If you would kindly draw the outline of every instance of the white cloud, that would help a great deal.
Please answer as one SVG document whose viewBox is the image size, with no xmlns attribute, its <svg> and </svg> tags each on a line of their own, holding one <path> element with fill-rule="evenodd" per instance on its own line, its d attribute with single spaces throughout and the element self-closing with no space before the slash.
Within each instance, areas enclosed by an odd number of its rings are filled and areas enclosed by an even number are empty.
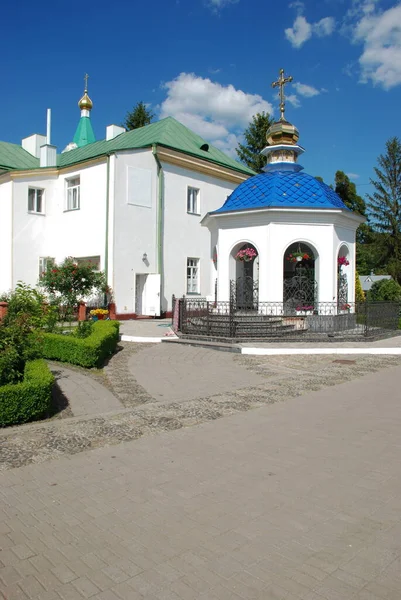
<svg viewBox="0 0 401 600">
<path fill-rule="evenodd" d="M 346 173 L 347 177 L 351 179 L 357 179 L 361 176 L 359 174 L 353 173 Z"/>
<path fill-rule="evenodd" d="M 286 100 L 295 108 L 297 108 L 301 106 L 301 104 L 298 98 L 295 94 L 290 94 L 286 96 Z"/>
<path fill-rule="evenodd" d="M 293 47 L 300 48 L 312 35 L 312 27 L 310 23 L 308 23 L 305 17 L 301 15 L 298 15 L 295 20 L 292 27 L 285 29 L 285 37 L 289 40 Z"/>
<path fill-rule="evenodd" d="M 192 73 L 181 73 L 178 77 L 163 85 L 167 91 L 167 96 L 161 105 L 160 117 L 172 116 L 218 147 L 234 156 L 238 138 L 256 113 L 267 112 L 271 114 L 273 110 L 272 105 L 257 94 L 249 94 L 235 88 L 231 85 L 224 86 L 207 78 L 199 77 Z"/>
<path fill-rule="evenodd" d="M 314 87 L 309 85 L 298 82 L 292 84 L 298 94 L 305 97 L 312 97 L 320 94 L 320 91 Z"/>
<path fill-rule="evenodd" d="M 315 32 L 318 37 L 323 37 L 328 36 L 332 34 L 335 28 L 335 21 L 333 17 L 326 17 L 312 25 L 314 34 Z"/>
<path fill-rule="evenodd" d="M 212 9 L 213 12 L 218 12 L 223 8 L 231 4 L 235 4 L 240 0 L 207 0 L 206 3 L 208 7 Z"/>
<path fill-rule="evenodd" d="M 372 81 L 374 85 L 381 85 L 385 90 L 401 84 L 401 4 L 384 11 L 377 10 L 373 2 L 364 2 L 359 7 L 359 16 L 354 24 L 353 33 L 354 42 L 363 44 L 363 50 L 359 59 L 361 82 Z"/>
<path fill-rule="evenodd" d="M 309 23 L 302 13 L 304 7 L 302 2 L 296 2 L 290 5 L 297 10 L 298 14 L 295 19 L 292 27 L 285 29 L 285 36 L 294 48 L 299 48 L 314 35 L 319 37 L 323 37 L 331 35 L 335 28 L 335 21 L 333 17 L 325 17 L 314 23 Z"/>
</svg>

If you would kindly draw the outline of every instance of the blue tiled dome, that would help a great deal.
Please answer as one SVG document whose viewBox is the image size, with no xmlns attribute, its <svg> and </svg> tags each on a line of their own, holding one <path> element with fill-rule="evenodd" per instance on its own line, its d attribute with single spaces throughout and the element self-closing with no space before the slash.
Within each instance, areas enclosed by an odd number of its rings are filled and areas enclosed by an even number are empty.
<svg viewBox="0 0 401 600">
<path fill-rule="evenodd" d="M 283 171 L 273 171 L 254 176 L 239 185 L 227 199 L 223 206 L 214 213 L 275 207 L 273 208 L 333 208 L 349 210 L 338 195 L 327 185 L 314 177 L 303 172 Z"/>
</svg>

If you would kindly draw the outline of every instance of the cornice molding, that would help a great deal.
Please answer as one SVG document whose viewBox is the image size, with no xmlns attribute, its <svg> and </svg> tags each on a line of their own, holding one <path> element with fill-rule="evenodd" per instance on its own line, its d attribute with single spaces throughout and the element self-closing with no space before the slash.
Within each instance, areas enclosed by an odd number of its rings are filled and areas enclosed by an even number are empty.
<svg viewBox="0 0 401 600">
<path fill-rule="evenodd" d="M 235 183 L 240 183 L 248 179 L 252 175 L 247 175 L 225 167 L 171 149 L 158 145 L 157 148 L 157 153 L 161 161 L 172 164 L 208 175 L 214 177 Z"/>
</svg>

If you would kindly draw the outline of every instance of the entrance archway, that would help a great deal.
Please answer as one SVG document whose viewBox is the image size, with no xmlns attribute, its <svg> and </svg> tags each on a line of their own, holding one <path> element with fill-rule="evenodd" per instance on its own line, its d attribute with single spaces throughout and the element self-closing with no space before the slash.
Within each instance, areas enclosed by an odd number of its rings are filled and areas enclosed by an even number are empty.
<svg viewBox="0 0 401 600">
<path fill-rule="evenodd" d="M 315 310 L 318 299 L 318 287 L 315 278 L 315 261 L 317 257 L 316 253 L 311 246 L 303 242 L 295 242 L 286 249 L 283 259 L 283 294 L 284 310 L 290 312 L 297 311 L 308 312 Z"/>
<path fill-rule="evenodd" d="M 348 247 L 344 244 L 339 249 L 337 259 L 337 302 L 339 311 L 346 311 L 350 308 L 349 301 L 349 283 L 348 279 L 350 271 L 350 262 L 349 258 L 350 256 Z"/>
<path fill-rule="evenodd" d="M 230 301 L 237 310 L 257 310 L 258 306 L 259 282 L 259 258 L 257 249 L 252 243 L 238 243 L 232 250 L 230 258 Z"/>
</svg>

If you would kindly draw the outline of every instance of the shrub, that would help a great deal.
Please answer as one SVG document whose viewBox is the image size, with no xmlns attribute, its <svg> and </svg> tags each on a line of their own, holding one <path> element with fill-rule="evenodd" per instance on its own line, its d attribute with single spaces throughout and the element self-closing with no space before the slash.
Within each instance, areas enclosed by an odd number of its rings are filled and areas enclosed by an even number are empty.
<svg viewBox="0 0 401 600">
<path fill-rule="evenodd" d="M 359 275 L 357 271 L 355 271 L 355 301 L 358 302 L 363 302 L 365 301 L 365 297 L 360 280 Z"/>
<path fill-rule="evenodd" d="M 87 368 L 103 366 L 104 360 L 114 352 L 119 339 L 119 322 L 115 321 L 98 321 L 93 324 L 92 334 L 85 338 L 80 338 L 74 335 L 68 335 L 49 333 L 44 334 L 43 339 L 43 357 L 49 359 L 65 362 L 81 366 Z"/>
<path fill-rule="evenodd" d="M 92 334 L 93 330 L 93 324 L 95 324 L 91 321 L 80 321 L 73 331 L 73 335 L 78 338 L 84 339 L 88 337 Z"/>
<path fill-rule="evenodd" d="M 401 287 L 395 280 L 391 279 L 383 279 L 373 283 L 371 288 L 368 294 L 368 300 L 373 301 L 390 301 L 401 302 Z"/>
<path fill-rule="evenodd" d="M 15 384 L 11 384 L 0 386 L 0 427 L 21 423 L 37 419 L 43 416 L 49 409 L 51 405 L 52 389 L 54 378 L 45 361 L 41 359 L 26 362 L 23 381 Z"/>
</svg>

